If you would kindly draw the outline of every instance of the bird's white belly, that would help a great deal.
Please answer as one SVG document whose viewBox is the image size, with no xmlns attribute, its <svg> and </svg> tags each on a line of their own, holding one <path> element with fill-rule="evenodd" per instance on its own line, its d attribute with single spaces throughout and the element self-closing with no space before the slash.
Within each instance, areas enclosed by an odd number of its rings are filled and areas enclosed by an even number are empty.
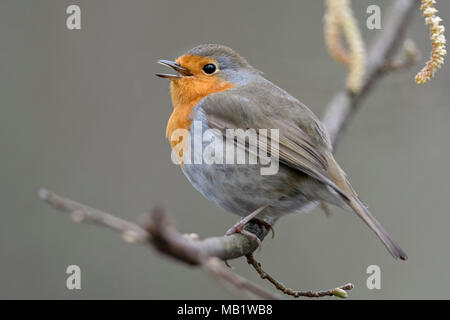
<svg viewBox="0 0 450 320">
<path fill-rule="evenodd" d="M 317 199 L 312 197 L 314 190 L 321 189 L 323 185 L 290 168 L 280 165 L 278 172 L 273 175 L 261 175 L 261 164 L 216 164 L 218 163 L 208 164 L 204 161 L 204 151 L 207 146 L 221 138 L 224 146 L 224 155 L 235 147 L 234 144 L 228 143 L 219 135 L 215 136 L 215 141 L 204 141 L 200 144 L 194 145 L 194 122 L 190 131 L 190 152 L 183 152 L 183 172 L 194 187 L 208 199 L 228 211 L 244 217 L 265 204 L 270 206 L 257 217 L 272 224 L 281 216 L 288 213 L 301 210 L 314 205 Z M 202 131 L 206 132 L 209 128 L 200 111 L 196 118 L 201 124 Z M 309 194 L 305 194 L 301 189 L 310 190 Z M 202 159 L 201 163 L 197 162 Z"/>
</svg>

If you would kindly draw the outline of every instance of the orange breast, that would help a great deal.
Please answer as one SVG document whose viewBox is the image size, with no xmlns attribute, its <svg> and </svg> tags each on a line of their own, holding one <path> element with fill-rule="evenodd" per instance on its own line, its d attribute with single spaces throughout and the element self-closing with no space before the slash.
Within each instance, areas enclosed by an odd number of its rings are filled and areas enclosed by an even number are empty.
<svg viewBox="0 0 450 320">
<path fill-rule="evenodd" d="M 205 97 L 210 94 L 227 90 L 236 86 L 217 77 L 186 77 L 184 78 L 172 80 L 170 85 L 172 102 L 174 107 L 173 112 L 169 119 L 166 130 L 166 135 L 172 147 L 173 147 L 181 141 L 171 141 L 171 138 L 174 131 L 178 129 L 184 129 L 189 130 L 192 122 L 191 115 L 193 108 Z"/>
</svg>

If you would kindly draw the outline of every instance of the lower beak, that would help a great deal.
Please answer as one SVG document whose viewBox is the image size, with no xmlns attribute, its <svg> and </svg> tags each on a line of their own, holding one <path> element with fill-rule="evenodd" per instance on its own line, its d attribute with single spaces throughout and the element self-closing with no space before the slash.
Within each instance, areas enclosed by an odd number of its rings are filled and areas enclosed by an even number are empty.
<svg viewBox="0 0 450 320">
<path fill-rule="evenodd" d="M 158 63 L 166 66 L 170 67 L 176 71 L 177 71 L 177 74 L 175 74 L 157 73 L 156 76 L 164 78 L 173 79 L 178 79 L 183 77 L 184 76 L 192 76 L 192 74 L 189 70 L 189 69 L 183 67 L 178 63 L 173 61 L 165 60 L 158 60 Z"/>
</svg>

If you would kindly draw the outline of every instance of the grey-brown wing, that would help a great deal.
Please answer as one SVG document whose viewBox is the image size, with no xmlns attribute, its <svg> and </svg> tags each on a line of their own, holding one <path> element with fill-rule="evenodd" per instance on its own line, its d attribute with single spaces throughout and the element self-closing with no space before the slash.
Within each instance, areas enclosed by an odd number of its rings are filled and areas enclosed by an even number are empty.
<svg viewBox="0 0 450 320">
<path fill-rule="evenodd" d="M 204 112 L 210 127 L 218 130 L 226 137 L 226 129 L 255 129 L 261 134 L 261 129 L 278 129 L 278 143 L 272 141 L 273 137 L 267 133 L 267 142 L 266 148 L 270 153 L 271 156 L 278 154 L 280 163 L 300 171 L 319 181 L 331 187 L 346 198 L 347 197 L 341 189 L 333 182 L 328 173 L 327 151 L 324 147 L 320 146 L 301 128 L 296 123 L 296 119 L 284 119 L 274 110 L 270 113 L 270 106 L 258 104 L 258 99 L 253 100 L 239 94 L 235 94 L 228 91 L 219 93 L 212 94 L 205 98 L 199 106 Z M 257 150 L 257 146 L 252 146 L 253 140 L 249 140 L 243 145 L 236 140 L 238 147 L 244 148 L 250 152 Z M 258 139 L 258 142 L 265 141 L 266 139 Z"/>
</svg>

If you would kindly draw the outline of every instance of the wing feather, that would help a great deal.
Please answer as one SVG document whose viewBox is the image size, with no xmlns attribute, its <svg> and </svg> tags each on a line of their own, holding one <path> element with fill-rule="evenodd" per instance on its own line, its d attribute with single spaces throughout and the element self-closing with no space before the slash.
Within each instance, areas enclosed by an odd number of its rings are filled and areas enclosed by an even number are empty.
<svg viewBox="0 0 450 320">
<path fill-rule="evenodd" d="M 297 124 L 295 118 L 280 118 L 283 114 L 277 113 L 277 110 L 270 111 L 271 106 L 260 104 L 263 101 L 253 100 L 239 94 L 239 91 L 232 93 L 233 89 L 226 92 L 217 93 L 209 95 L 201 102 L 199 106 L 205 114 L 210 127 L 219 130 L 225 138 L 227 129 L 241 129 L 245 130 L 251 128 L 256 129 L 258 134 L 262 135 L 264 132 L 257 129 L 279 129 L 279 143 L 273 143 L 270 134 L 267 135 L 267 142 L 266 149 L 270 155 L 278 154 L 280 163 L 300 171 L 309 176 L 333 188 L 346 199 L 349 197 L 334 183 L 328 173 L 327 149 L 324 147 L 325 143 L 320 145 Z M 244 146 L 235 138 L 235 142 L 240 148 L 244 148 L 249 152 L 253 152 L 259 146 L 252 146 L 253 141 L 247 141 Z M 266 139 L 258 139 L 259 143 Z M 270 150 L 275 147 L 279 150 Z"/>
</svg>

